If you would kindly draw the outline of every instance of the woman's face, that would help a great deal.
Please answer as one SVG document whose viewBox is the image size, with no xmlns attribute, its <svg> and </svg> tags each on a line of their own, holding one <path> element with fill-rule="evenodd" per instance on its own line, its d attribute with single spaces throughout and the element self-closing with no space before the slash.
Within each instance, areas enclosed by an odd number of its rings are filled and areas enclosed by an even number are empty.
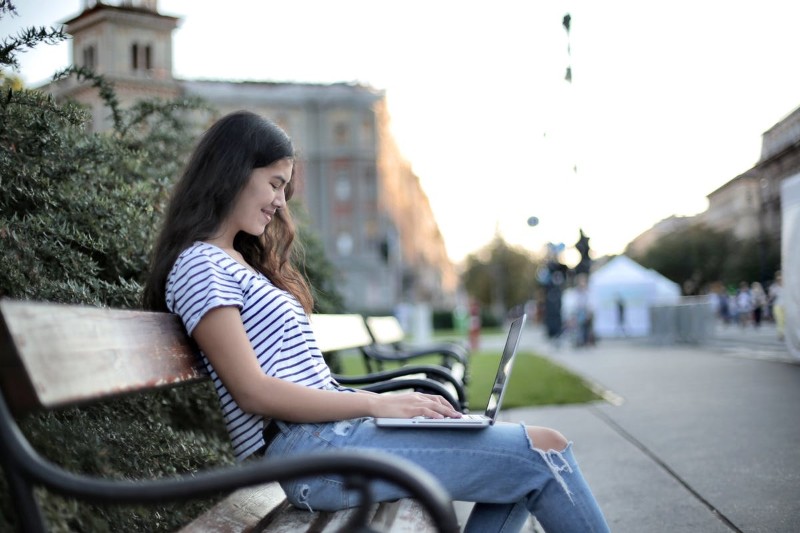
<svg viewBox="0 0 800 533">
<path fill-rule="evenodd" d="M 256 168 L 251 172 L 248 182 L 238 195 L 233 209 L 225 225 L 227 231 L 234 235 L 240 231 L 256 236 L 263 233 L 267 225 L 274 218 L 276 210 L 286 205 L 285 190 L 292 177 L 293 161 L 290 159 L 282 159 L 266 167 Z"/>
</svg>

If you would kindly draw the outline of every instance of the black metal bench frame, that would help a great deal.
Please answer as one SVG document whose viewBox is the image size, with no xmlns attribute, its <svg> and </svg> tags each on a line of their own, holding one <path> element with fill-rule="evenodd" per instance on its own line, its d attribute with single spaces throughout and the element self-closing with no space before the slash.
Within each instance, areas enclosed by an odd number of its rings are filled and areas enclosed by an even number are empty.
<svg viewBox="0 0 800 533">
<path fill-rule="evenodd" d="M 31 406 L 32 383 L 27 375 L 24 362 L 17 350 L 19 341 L 7 323 L 6 314 L 30 304 L 0 299 L 0 369 L 4 372 L 0 402 L 0 460 L 8 482 L 13 505 L 19 522 L 19 530 L 26 532 L 46 532 L 45 522 L 34 494 L 34 487 L 40 486 L 61 494 L 99 503 L 152 503 L 168 500 L 180 500 L 213 495 L 238 488 L 320 474 L 338 474 L 343 476 L 348 487 L 360 493 L 362 505 L 342 530 L 347 531 L 372 531 L 367 523 L 367 510 L 373 501 L 369 484 L 379 479 L 397 484 L 422 505 L 439 531 L 458 532 L 459 528 L 449 495 L 433 477 L 412 463 L 382 453 L 340 452 L 250 463 L 245 466 L 224 467 L 168 479 L 127 481 L 103 479 L 95 476 L 74 474 L 45 459 L 35 451 L 16 423 L 11 406 Z M 173 320 L 172 315 L 113 310 L 133 320 L 139 315 L 149 314 L 151 319 Z M 54 313 L 65 311 L 69 306 L 48 303 Z M 154 384 L 137 392 L 153 390 L 158 387 Z M 49 312 L 39 306 L 35 312 Z M 190 376 L 182 382 L 197 380 Z"/>
</svg>

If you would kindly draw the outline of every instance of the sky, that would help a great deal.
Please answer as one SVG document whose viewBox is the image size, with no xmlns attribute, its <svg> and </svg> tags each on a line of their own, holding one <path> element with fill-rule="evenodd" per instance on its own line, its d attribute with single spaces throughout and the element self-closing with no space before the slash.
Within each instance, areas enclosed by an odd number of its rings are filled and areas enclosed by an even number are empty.
<svg viewBox="0 0 800 533">
<path fill-rule="evenodd" d="M 707 208 L 707 195 L 753 166 L 759 159 L 762 133 L 800 106 L 800 2 L 762 0 L 758 2 L 595 0 L 321 0 L 261 1 L 159 0 L 159 12 L 182 18 L 174 37 L 173 75 L 181 79 L 253 80 L 323 83 L 360 82 L 386 92 L 394 138 L 425 189 L 451 259 L 457 262 L 486 245 L 499 233 L 506 241 L 540 254 L 547 242 L 564 243 L 567 265 L 579 259 L 573 248 L 581 228 L 590 239 L 593 257 L 622 253 L 627 243 L 665 217 L 696 214 Z M 81 12 L 84 0 L 16 0 L 18 16 L 0 18 L 0 38 L 14 33 L 21 27 L 55 25 Z M 22 79 L 37 86 L 71 61 L 68 43 L 39 47 L 20 56 Z M 569 33 L 561 23 L 566 13 L 571 16 Z M 526 222 L 534 215 L 540 222 L 534 227 Z M 573 82 L 563 79 L 569 65 Z"/>
</svg>

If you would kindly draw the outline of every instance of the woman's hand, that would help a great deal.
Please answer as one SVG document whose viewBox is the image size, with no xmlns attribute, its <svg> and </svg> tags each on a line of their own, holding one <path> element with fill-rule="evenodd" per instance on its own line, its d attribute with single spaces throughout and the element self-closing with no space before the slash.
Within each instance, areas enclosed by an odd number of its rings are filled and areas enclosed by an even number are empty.
<svg viewBox="0 0 800 533">
<path fill-rule="evenodd" d="M 415 392 L 413 393 L 391 394 L 377 394 L 370 397 L 372 404 L 372 416 L 376 417 L 399 418 L 409 418 L 419 416 L 431 418 L 460 418 L 461 414 L 443 397 L 436 395 Z"/>
</svg>

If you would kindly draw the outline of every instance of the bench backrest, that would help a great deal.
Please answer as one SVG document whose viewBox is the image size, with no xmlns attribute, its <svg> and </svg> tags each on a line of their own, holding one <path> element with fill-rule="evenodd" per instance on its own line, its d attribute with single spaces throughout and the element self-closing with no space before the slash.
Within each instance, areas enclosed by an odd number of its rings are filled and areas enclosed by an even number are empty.
<svg viewBox="0 0 800 533">
<path fill-rule="evenodd" d="M 206 375 L 198 359 L 196 347 L 185 331 L 178 317 L 168 313 L 100 308 L 96 307 L 2 299 L 0 304 L 0 382 L 14 411 L 56 408 L 132 392 L 136 392 L 203 379 Z M 368 346 L 373 342 L 363 317 L 358 314 L 313 314 L 310 319 L 320 349 L 325 353 Z"/>
<path fill-rule="evenodd" d="M 177 317 L 167 313 L 107 309 L 85 306 L 10 300 L 0 300 L 0 379 L 8 400 L 15 411 L 64 406 L 116 395 L 198 380 L 206 376 L 196 355 L 195 348 Z"/>
<path fill-rule="evenodd" d="M 394 316 L 370 316 L 365 319 L 369 329 L 376 343 L 389 345 L 399 343 L 403 341 L 405 337 L 405 333 L 399 320 Z"/>
<path fill-rule="evenodd" d="M 357 348 L 370 345 L 373 341 L 363 317 L 358 314 L 311 314 L 310 321 L 320 350 L 324 353 Z"/>
</svg>

